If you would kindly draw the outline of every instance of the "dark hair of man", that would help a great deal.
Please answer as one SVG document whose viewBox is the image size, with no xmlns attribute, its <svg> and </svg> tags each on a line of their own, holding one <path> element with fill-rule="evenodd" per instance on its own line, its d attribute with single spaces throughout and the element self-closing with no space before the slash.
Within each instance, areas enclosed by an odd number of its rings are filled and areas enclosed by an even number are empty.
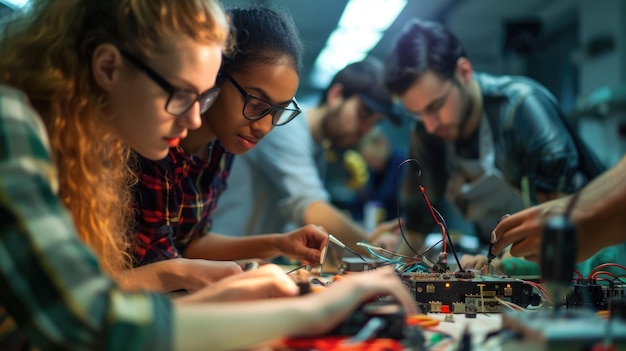
<svg viewBox="0 0 626 351">
<path fill-rule="evenodd" d="M 278 13 L 277 11 L 263 7 L 250 7 L 248 8 L 231 8 L 226 11 L 231 19 L 234 47 L 233 54 L 223 57 L 221 70 L 231 73 L 244 71 L 251 65 L 256 63 L 276 64 L 287 58 L 299 74 L 300 71 L 303 47 L 297 30 L 290 15 Z"/>
<path fill-rule="evenodd" d="M 391 93 L 401 95 L 425 73 L 430 70 L 445 79 L 452 79 L 455 73 L 456 65 L 459 58 L 466 57 L 465 51 L 457 37 L 441 24 L 417 19 L 413 19 L 405 27 L 394 43 L 385 61 L 385 83 Z"/>
</svg>

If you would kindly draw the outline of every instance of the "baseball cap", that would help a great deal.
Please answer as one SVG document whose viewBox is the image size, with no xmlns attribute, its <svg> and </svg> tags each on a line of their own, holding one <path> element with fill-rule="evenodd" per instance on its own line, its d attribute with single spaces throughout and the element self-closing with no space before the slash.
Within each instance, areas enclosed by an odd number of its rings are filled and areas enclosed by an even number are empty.
<svg viewBox="0 0 626 351">
<path fill-rule="evenodd" d="M 374 111 L 379 112 L 388 117 L 393 124 L 397 125 L 401 124 L 401 115 L 397 113 L 391 98 L 390 93 L 384 84 L 383 75 L 383 65 L 381 61 L 375 58 L 370 57 L 362 61 L 352 63 L 348 65 L 336 74 L 330 85 L 337 83 L 342 84 L 345 96 L 358 95 L 365 106 Z"/>
</svg>

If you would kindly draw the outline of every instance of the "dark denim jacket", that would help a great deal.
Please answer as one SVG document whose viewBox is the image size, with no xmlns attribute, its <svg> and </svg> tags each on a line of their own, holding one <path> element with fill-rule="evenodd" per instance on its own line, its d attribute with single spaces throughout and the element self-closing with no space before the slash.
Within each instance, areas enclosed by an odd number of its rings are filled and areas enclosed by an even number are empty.
<svg viewBox="0 0 626 351">
<path fill-rule="evenodd" d="M 530 198 L 534 201 L 536 192 L 549 193 L 571 193 L 605 170 L 604 166 L 588 148 L 564 117 L 554 96 L 545 88 L 531 79 L 517 76 L 494 76 L 482 73 L 475 73 L 474 77 L 482 90 L 484 111 L 492 130 L 495 153 L 495 165 L 511 185 L 518 189 L 522 189 L 522 179 L 528 179 Z M 421 165 L 420 183 L 425 187 L 428 196 L 435 207 L 444 196 L 450 172 L 445 145 L 442 139 L 434 135 L 429 135 L 421 123 L 417 123 L 411 137 L 409 155 L 419 161 Z M 404 182 L 402 197 L 407 229 L 426 233 L 433 227 L 434 223 L 424 201 L 418 191 L 416 177 L 407 176 Z M 476 138 L 469 138 L 470 142 L 457 142 L 455 149 L 469 155 L 478 154 Z M 416 168 L 409 166 L 409 172 L 415 174 Z"/>
</svg>

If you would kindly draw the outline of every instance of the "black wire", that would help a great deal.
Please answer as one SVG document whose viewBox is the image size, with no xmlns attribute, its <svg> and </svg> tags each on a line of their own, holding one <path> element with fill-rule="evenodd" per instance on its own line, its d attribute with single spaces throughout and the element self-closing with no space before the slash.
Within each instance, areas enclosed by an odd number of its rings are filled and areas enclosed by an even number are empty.
<svg viewBox="0 0 626 351">
<path fill-rule="evenodd" d="M 434 268 L 433 267 L 434 264 L 431 262 L 425 262 L 430 260 L 428 257 L 424 256 L 429 251 L 436 247 L 443 242 L 443 238 L 440 239 L 430 247 L 425 250 L 424 251 L 420 256 L 420 260 L 430 268 Z"/>
<path fill-rule="evenodd" d="M 618 275 L 620 276 L 616 276 L 609 282 L 614 285 L 616 280 L 620 282 L 621 283 L 623 283 L 622 278 L 626 277 L 626 275 Z"/>
<path fill-rule="evenodd" d="M 443 225 L 445 229 L 445 233 L 447 238 L 454 257 L 457 263 L 459 271 L 464 272 L 464 270 L 461 265 L 453 243 L 451 239 L 447 225 L 442 215 L 433 207 L 434 208 L 432 208 L 439 218 Z"/>
<path fill-rule="evenodd" d="M 397 175 L 402 166 L 409 162 L 415 162 L 418 168 L 417 177 L 419 184 L 419 178 L 421 175 L 421 166 L 418 160 L 414 159 L 406 159 L 397 166 L 394 175 L 394 189 L 397 193 L 396 200 L 396 204 L 397 218 L 400 231 L 402 238 L 409 248 L 415 255 L 420 256 L 420 255 L 412 246 L 407 239 L 403 230 L 402 225 L 400 218 L 400 211 L 399 200 L 401 192 L 397 191 Z"/>
<path fill-rule="evenodd" d="M 347 246 L 344 246 L 344 248 L 350 252 L 355 255 L 363 261 L 366 262 L 368 261 L 359 254 L 358 253 Z"/>
<path fill-rule="evenodd" d="M 300 269 L 304 268 L 308 265 L 303 265 L 298 267 L 297 267 L 291 270 L 286 272 L 286 274 L 290 274 L 294 272 L 299 270 Z"/>
<path fill-rule="evenodd" d="M 459 270 L 463 272 L 464 271 L 461 265 L 453 243 L 450 237 L 447 225 L 443 217 L 432 205 L 428 206 L 435 212 L 439 219 L 442 223 L 444 228 L 444 234 L 447 239 L 453 254 Z M 417 178 L 418 186 L 420 186 L 420 179 L 422 171 L 420 162 L 416 159 L 409 158 L 405 160 L 398 165 L 394 174 L 394 189 L 397 189 L 397 174 L 399 169 L 406 164 L 410 162 L 414 162 L 417 167 L 417 172 L 416 176 Z M 423 256 L 423 254 L 420 255 L 410 244 L 407 239 L 402 229 L 402 226 L 400 222 L 400 209 L 398 200 L 399 196 L 396 196 L 396 202 L 397 216 L 399 224 L 400 232 L 404 241 L 411 250 L 418 256 Z M 422 191 L 421 193 L 423 198 L 426 202 L 426 196 Z M 424 252 L 424 253 L 430 250 L 430 248 Z"/>
</svg>

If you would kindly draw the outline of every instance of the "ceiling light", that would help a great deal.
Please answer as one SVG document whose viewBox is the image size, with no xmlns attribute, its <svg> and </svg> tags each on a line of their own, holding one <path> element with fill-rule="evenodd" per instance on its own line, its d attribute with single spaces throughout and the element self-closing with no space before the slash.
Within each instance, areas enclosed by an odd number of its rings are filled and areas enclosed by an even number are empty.
<svg viewBox="0 0 626 351">
<path fill-rule="evenodd" d="M 339 21 L 338 27 L 351 28 L 374 31 L 385 31 L 393 22 L 406 5 L 407 0 L 349 0 Z"/>
<path fill-rule="evenodd" d="M 0 0 L 0 2 L 10 8 L 14 9 L 22 7 L 28 3 L 30 1 L 28 0 Z"/>
<path fill-rule="evenodd" d="M 319 89 L 325 89 L 335 74 L 349 63 L 361 60 L 374 48 L 390 25 L 394 22 L 398 15 L 406 6 L 407 0 L 350 0 L 347 4 L 339 21 L 338 25 L 328 38 L 326 45 L 317 58 L 312 72 L 311 81 L 313 86 Z"/>
</svg>

